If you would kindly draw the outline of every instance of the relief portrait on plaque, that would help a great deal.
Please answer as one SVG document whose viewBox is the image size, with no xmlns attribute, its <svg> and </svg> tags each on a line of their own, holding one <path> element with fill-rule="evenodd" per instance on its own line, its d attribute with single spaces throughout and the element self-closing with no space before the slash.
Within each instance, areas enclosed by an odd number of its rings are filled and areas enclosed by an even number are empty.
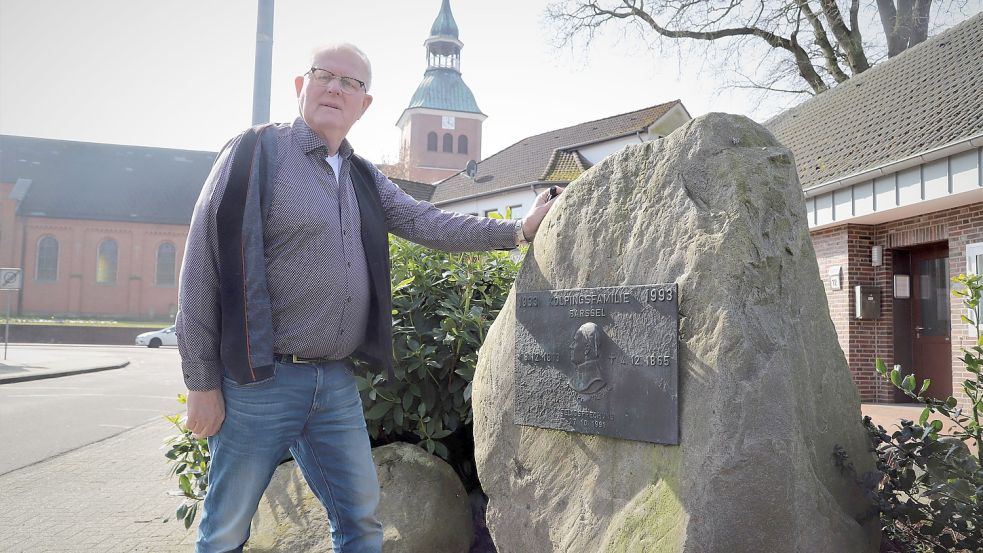
<svg viewBox="0 0 983 553">
<path fill-rule="evenodd" d="M 592 322 L 586 322 L 577 329 L 569 346 L 571 351 L 571 366 L 568 370 L 568 383 L 573 390 L 583 395 L 592 395 L 603 389 L 607 384 L 601 374 L 600 348 L 603 332 L 599 326 Z"/>
</svg>

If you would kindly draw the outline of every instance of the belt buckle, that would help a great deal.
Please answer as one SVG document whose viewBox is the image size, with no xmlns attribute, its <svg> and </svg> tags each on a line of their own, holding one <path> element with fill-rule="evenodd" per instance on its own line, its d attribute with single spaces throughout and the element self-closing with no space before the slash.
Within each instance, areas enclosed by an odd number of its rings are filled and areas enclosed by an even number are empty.
<svg viewBox="0 0 983 553">
<path fill-rule="evenodd" d="M 292 363 L 297 364 L 311 364 L 311 362 L 300 357 L 299 357 L 295 354 L 291 354 Z"/>
</svg>

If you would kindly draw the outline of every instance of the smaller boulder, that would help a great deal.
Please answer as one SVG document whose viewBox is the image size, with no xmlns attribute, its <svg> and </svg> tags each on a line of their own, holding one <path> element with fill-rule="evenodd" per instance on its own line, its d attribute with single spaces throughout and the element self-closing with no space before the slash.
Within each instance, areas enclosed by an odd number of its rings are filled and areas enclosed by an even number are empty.
<svg viewBox="0 0 983 553">
<path fill-rule="evenodd" d="M 381 497 L 378 516 L 384 527 L 385 540 L 383 549 L 385 553 L 465 553 L 469 550 L 473 532 L 470 502 L 467 492 L 455 472 L 446 462 L 416 446 L 404 443 L 396 443 L 376 448 L 373 452 L 381 488 Z"/>
<path fill-rule="evenodd" d="M 471 509 L 467 494 L 458 477 L 447 463 L 415 446 L 404 443 L 395 443 L 373 449 L 373 456 L 380 484 L 380 503 L 377 514 L 383 525 L 385 553 L 467 553 L 472 539 Z M 299 469 L 293 461 L 278 467 L 253 519 L 250 538 L 246 548 L 248 553 L 305 552 L 332 552 L 330 529 L 325 510 L 307 485 Z"/>
</svg>

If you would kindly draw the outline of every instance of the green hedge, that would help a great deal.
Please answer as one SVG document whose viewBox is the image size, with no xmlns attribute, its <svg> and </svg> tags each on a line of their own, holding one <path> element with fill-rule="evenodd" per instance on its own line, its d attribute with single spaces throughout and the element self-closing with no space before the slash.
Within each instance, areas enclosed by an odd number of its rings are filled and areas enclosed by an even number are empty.
<svg viewBox="0 0 983 553">
<path fill-rule="evenodd" d="M 395 380 L 389 381 L 379 372 L 370 368 L 358 379 L 370 436 L 377 441 L 391 441 L 414 436 L 422 447 L 448 460 L 450 453 L 443 440 L 472 421 L 471 388 L 479 349 L 491 324 L 504 304 L 519 267 L 508 252 L 454 253 L 440 252 L 394 237 L 390 241 L 393 287 L 393 323 Z"/>
</svg>

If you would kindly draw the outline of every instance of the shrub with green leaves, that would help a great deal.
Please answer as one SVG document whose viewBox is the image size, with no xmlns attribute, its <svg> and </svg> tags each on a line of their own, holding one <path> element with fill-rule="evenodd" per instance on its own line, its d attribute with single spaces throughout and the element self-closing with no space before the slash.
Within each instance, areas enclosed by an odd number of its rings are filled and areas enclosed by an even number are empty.
<svg viewBox="0 0 983 553">
<path fill-rule="evenodd" d="M 518 269 L 518 264 L 507 252 L 453 253 L 439 252 L 393 237 L 390 242 L 393 288 L 393 341 L 395 364 L 395 380 L 386 380 L 384 374 L 369 366 L 357 379 L 363 400 L 370 437 L 378 441 L 390 441 L 412 437 L 428 451 L 447 459 L 452 455 L 443 440 L 472 421 L 471 386 L 476 366 L 478 351 L 490 326 L 504 304 Z"/>
<path fill-rule="evenodd" d="M 884 533 L 886 551 L 920 552 L 983 552 L 983 470 L 979 461 L 983 450 L 980 421 L 983 410 L 983 339 L 980 335 L 982 283 L 978 275 L 959 275 L 952 280 L 964 287 L 953 291 L 954 296 L 961 297 L 969 315 L 963 315 L 962 320 L 976 330 L 976 344 L 963 352 L 962 362 L 972 377 L 962 382 L 962 389 L 968 399 L 967 405 L 961 407 L 952 395 L 943 400 L 924 396 L 931 382 L 928 378 L 919 384 L 913 373 L 903 377 L 900 365 L 889 369 L 881 359 L 876 360 L 876 371 L 912 400 L 925 406 L 917 421 L 901 420 L 898 430 L 890 432 L 872 423 L 870 417 L 864 417 L 863 422 L 874 444 L 879 472 L 862 478 L 876 507 Z M 941 415 L 948 423 L 935 417 Z"/>
<path fill-rule="evenodd" d="M 190 527 L 194 520 L 207 490 L 208 478 L 208 466 L 210 459 L 207 441 L 205 438 L 195 438 L 185 424 L 186 418 L 180 414 L 164 417 L 176 427 L 178 434 L 165 440 L 165 444 L 168 448 L 165 455 L 169 463 L 173 463 L 170 474 L 178 477 L 179 490 L 170 493 L 184 498 L 176 511 L 176 518 L 183 521 L 186 528 Z M 186 404 L 187 398 L 185 394 L 179 394 L 178 403 Z"/>
</svg>

